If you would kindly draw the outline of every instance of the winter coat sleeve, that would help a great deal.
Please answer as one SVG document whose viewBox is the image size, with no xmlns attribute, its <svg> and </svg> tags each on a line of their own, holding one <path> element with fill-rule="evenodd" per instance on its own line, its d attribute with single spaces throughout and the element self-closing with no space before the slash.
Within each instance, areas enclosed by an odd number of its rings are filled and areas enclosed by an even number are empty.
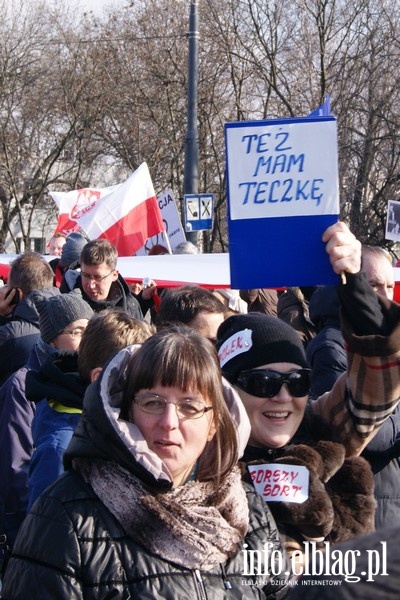
<svg viewBox="0 0 400 600">
<path fill-rule="evenodd" d="M 31 425 L 34 414 L 34 404 L 27 400 L 25 394 L 25 384 L 26 368 L 24 367 L 17 372 L 1 387 L 0 396 L 0 448 L 1 452 L 0 471 L 0 492 L 1 503 L 6 512 L 18 512 L 25 513 L 27 505 L 28 485 L 28 475 L 29 463 L 33 448 Z"/>
<path fill-rule="evenodd" d="M 307 360 L 312 371 L 312 379 L 310 391 L 310 398 L 314 399 L 333 388 L 335 382 L 347 368 L 347 355 L 344 346 L 343 338 L 339 332 L 331 328 L 327 334 L 322 330 L 308 345 L 306 350 Z"/>
<path fill-rule="evenodd" d="M 337 431 L 341 441 L 345 444 L 347 455 L 358 455 L 371 439 L 385 420 L 392 413 L 400 398 L 400 305 L 375 294 L 367 283 L 364 277 L 351 276 L 349 283 L 349 289 L 340 293 L 343 308 L 342 315 L 342 331 L 347 347 L 348 371 L 337 380 L 332 390 L 326 393 L 311 403 L 312 410 L 327 419 Z M 359 303 L 352 304 L 353 295 L 359 299 Z"/>
<path fill-rule="evenodd" d="M 24 521 L 17 538 L 3 581 L 2 600 L 26 600 L 27 594 L 31 600 L 50 600 L 58 599 L 83 600 L 83 591 L 81 581 L 82 569 L 79 542 L 72 521 L 65 508 L 56 498 L 50 495 L 40 498 Z"/>
</svg>

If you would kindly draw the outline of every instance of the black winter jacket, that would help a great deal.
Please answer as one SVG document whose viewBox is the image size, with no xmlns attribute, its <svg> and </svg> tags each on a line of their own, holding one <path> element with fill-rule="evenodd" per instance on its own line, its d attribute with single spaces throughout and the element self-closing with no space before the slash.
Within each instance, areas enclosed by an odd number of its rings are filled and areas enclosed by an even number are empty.
<svg viewBox="0 0 400 600">
<path fill-rule="evenodd" d="M 90 305 L 94 312 L 99 312 L 106 309 L 120 308 L 129 314 L 134 318 L 138 320 L 143 320 L 143 316 L 154 304 L 153 300 L 145 301 L 140 293 L 137 297 L 131 293 L 128 285 L 122 276 L 118 273 L 118 279 L 112 283 L 107 300 L 97 301 L 92 300 L 83 290 L 80 272 L 79 270 L 70 269 L 64 274 L 64 278 L 60 288 L 63 293 L 77 288 L 81 290 L 83 299 Z"/>
<path fill-rule="evenodd" d="M 98 499 L 92 490 L 77 473 L 69 472 L 63 476 L 40 497 L 23 523 L 5 577 L 2 598 L 17 600 L 79 600 L 131 599 L 144 600 L 202 600 L 284 598 L 279 576 L 271 579 L 268 575 L 252 577 L 242 575 L 245 557 L 258 550 L 264 557 L 264 544 L 270 543 L 269 553 L 281 549 L 278 533 L 264 502 L 249 485 L 246 491 L 251 515 L 250 526 L 245 542 L 248 546 L 239 552 L 224 565 L 217 565 L 208 573 L 183 568 L 149 553 L 126 534 L 117 520 Z M 280 567 L 276 562 L 274 568 Z"/>
<path fill-rule="evenodd" d="M 108 510 L 81 476 L 71 468 L 75 458 L 104 459 L 118 463 L 159 494 L 171 488 L 172 482 L 160 468 L 159 459 L 142 444 L 135 446 L 124 424 L 117 420 L 127 362 L 135 347 L 128 347 L 113 358 L 97 382 L 89 386 L 84 401 L 84 412 L 64 458 L 67 473 L 62 476 L 41 495 L 26 518 L 19 533 L 3 582 L 2 598 L 12 600 L 79 600 L 103 600 L 112 598 L 146 600 L 201 600 L 285 598 L 289 568 L 274 520 L 266 504 L 251 486 L 245 486 L 250 514 L 249 529 L 236 554 L 222 564 L 215 564 L 206 572 L 183 567 L 153 554 L 126 533 L 117 518 Z"/>
</svg>

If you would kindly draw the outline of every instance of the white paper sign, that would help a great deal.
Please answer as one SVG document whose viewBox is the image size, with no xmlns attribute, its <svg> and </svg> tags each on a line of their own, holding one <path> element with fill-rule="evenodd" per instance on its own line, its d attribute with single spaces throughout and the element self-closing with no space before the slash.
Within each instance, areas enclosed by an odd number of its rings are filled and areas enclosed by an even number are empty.
<svg viewBox="0 0 400 600">
<path fill-rule="evenodd" d="M 385 238 L 391 240 L 398 242 L 400 241 L 400 202 L 398 201 L 389 200 L 388 205 L 386 227 L 386 231 Z"/>
<path fill-rule="evenodd" d="M 229 337 L 220 348 L 218 352 L 218 356 L 220 364 L 222 368 L 228 361 L 242 353 L 247 352 L 250 350 L 253 344 L 252 341 L 252 330 L 246 329 L 238 332 Z"/>
<path fill-rule="evenodd" d="M 136 252 L 137 257 L 147 255 L 149 251 L 154 245 L 159 244 L 168 247 L 168 242 L 165 241 L 165 235 L 168 235 L 169 244 L 172 250 L 181 242 L 186 241 L 186 237 L 182 226 L 177 206 L 173 193 L 171 189 L 167 189 L 157 198 L 163 221 L 164 221 L 166 233 L 162 232 L 147 241 L 143 247 Z"/>
<path fill-rule="evenodd" d="M 248 470 L 252 479 L 253 484 L 258 494 L 262 496 L 266 502 L 278 501 L 282 501 L 290 503 L 302 503 L 308 498 L 309 492 L 309 470 L 304 466 L 285 464 L 272 463 L 270 464 L 248 465 Z"/>
<path fill-rule="evenodd" d="M 230 219 L 258 219 L 275 217 L 337 214 L 339 207 L 337 157 L 337 133 L 335 120 L 288 119 L 279 121 L 269 121 L 227 126 L 226 132 L 230 214 Z"/>
</svg>

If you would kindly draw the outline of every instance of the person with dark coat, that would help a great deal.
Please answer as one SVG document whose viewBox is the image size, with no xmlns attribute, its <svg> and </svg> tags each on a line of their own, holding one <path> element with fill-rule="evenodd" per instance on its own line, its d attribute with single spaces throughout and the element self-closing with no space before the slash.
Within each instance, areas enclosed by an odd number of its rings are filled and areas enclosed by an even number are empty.
<svg viewBox="0 0 400 600">
<path fill-rule="evenodd" d="M 248 312 L 261 312 L 273 316 L 277 316 L 277 307 L 279 295 L 277 289 L 265 289 L 262 288 L 258 289 L 240 289 L 240 297 L 248 304 Z"/>
<path fill-rule="evenodd" d="M 366 535 L 360 536 L 346 542 L 337 544 L 334 550 L 312 555 L 310 560 L 302 576 L 293 581 L 293 585 L 289 592 L 287 600 L 354 600 L 398 600 L 400 585 L 400 557 L 399 546 L 400 526 L 387 527 Z"/>
<path fill-rule="evenodd" d="M 134 296 L 131 292 L 129 286 L 117 270 L 118 253 L 114 245 L 106 239 L 97 239 L 89 242 L 83 247 L 80 257 L 80 270 L 67 270 L 64 275 L 63 290 L 65 282 L 70 290 L 79 288 L 85 301 L 90 305 L 94 312 L 115 308 L 120 308 L 136 319 L 142 320 L 144 315 L 154 304 L 152 297 L 156 287 L 152 282 L 147 288 L 142 290 L 138 296 Z"/>
<path fill-rule="evenodd" d="M 340 328 L 340 303 L 335 286 L 324 286 L 316 289 L 310 299 L 310 316 L 315 324 L 318 332 L 316 336 L 308 345 L 306 351 L 307 359 L 312 371 L 310 398 L 315 398 L 332 389 L 335 382 L 347 368 L 347 357 L 346 344 Z M 375 515 L 375 528 L 400 525 L 400 407 L 396 406 L 393 412 L 361 454 L 372 467 L 374 482 L 374 494 L 377 504 Z M 393 300 L 394 280 L 391 264 L 385 251 L 380 247 L 362 246 L 362 264 L 366 279 L 374 291 L 381 297 Z M 358 311 L 356 304 L 353 311 Z"/>
<path fill-rule="evenodd" d="M 57 288 L 53 287 L 53 273 L 49 265 L 41 255 L 34 253 L 26 253 L 16 258 L 11 266 L 7 285 L 0 288 L 0 315 L 2 315 L 0 330 L 0 351 L 2 358 L 0 362 L 0 385 L 5 382 L 7 378 L 27 363 L 31 351 L 39 338 L 39 316 L 31 295 L 35 290 L 39 290 L 49 297 L 59 293 Z"/>
<path fill-rule="evenodd" d="M 302 342 L 294 329 L 279 319 L 258 313 L 231 317 L 224 321 L 218 331 L 218 349 L 223 375 L 234 385 L 241 397 L 249 416 L 252 428 L 249 444 L 242 458 L 247 466 L 245 474 L 257 483 L 264 468 L 267 485 L 261 490 L 290 549 L 300 559 L 310 541 L 320 544 L 326 541 L 336 543 L 373 530 L 376 503 L 373 492 L 373 476 L 368 462 L 359 455 L 382 424 L 390 415 L 398 402 L 400 339 L 400 305 L 379 298 L 368 284 L 364 273 L 360 271 L 361 259 L 361 246 L 343 223 L 338 223 L 328 228 L 324 235 L 332 266 L 337 273 L 346 272 L 346 284 L 337 284 L 342 308 L 342 331 L 348 347 L 348 368 L 330 391 L 312 402 L 308 401 L 311 376 Z M 305 467 L 308 472 L 308 488 L 303 486 L 303 502 L 297 502 L 287 487 L 276 500 L 269 486 L 272 472 L 279 474 L 281 469 L 290 470 L 290 464 Z"/>
<path fill-rule="evenodd" d="M 248 439 L 249 423 L 238 396 L 222 378 L 214 346 L 203 336 L 184 325 L 163 329 L 148 339 L 139 347 L 131 346 L 121 351 L 109 362 L 96 382 L 89 386 L 84 399 L 84 412 L 64 457 L 67 472 L 43 493 L 33 506 L 20 531 L 3 583 L 2 599 L 25 600 L 28 589 L 30 600 L 125 598 L 169 600 L 203 598 L 211 600 L 281 598 L 286 594 L 290 571 L 275 523 L 267 506 L 251 487 L 243 483 L 237 463 Z M 248 564 L 255 552 L 265 557 L 262 577 L 257 577 Z"/>
<path fill-rule="evenodd" d="M 340 326 L 340 302 L 335 286 L 321 286 L 316 289 L 311 297 L 309 307 L 309 315 L 316 328 L 317 334 L 308 344 L 306 350 L 307 361 L 312 371 L 310 394 L 310 399 L 317 398 L 325 392 L 331 390 L 336 380 L 347 368 L 347 355 L 344 341 Z"/>
<path fill-rule="evenodd" d="M 31 300 L 35 305 L 39 316 L 40 336 L 38 343 L 33 348 L 28 362 L 9 378 L 0 389 L 0 453 L 2 457 L 0 464 L 0 513 L 1 539 L 7 540 L 8 546 L 12 547 L 19 527 L 26 514 L 28 502 L 28 475 L 30 461 L 34 447 L 31 427 L 35 412 L 35 404 L 26 398 L 26 379 L 31 371 L 38 371 L 49 359 L 53 359 L 59 352 L 74 351 L 80 343 L 80 336 L 93 312 L 77 291 L 67 294 L 59 294 L 48 297 L 41 291 L 31 292 Z"/>
<path fill-rule="evenodd" d="M 279 293 L 277 304 L 277 316 L 283 321 L 291 325 L 298 333 L 302 341 L 305 348 L 311 340 L 316 334 L 315 327 L 310 318 L 309 313 L 309 301 L 315 287 L 290 287 Z"/>
<path fill-rule="evenodd" d="M 80 254 L 87 240 L 83 235 L 78 232 L 73 232 L 68 235 L 64 244 L 61 250 L 61 254 L 58 258 L 52 259 L 49 263 L 54 273 L 54 285 L 60 289 L 61 293 L 67 293 L 71 290 L 64 278 L 65 273 L 69 270 L 73 270 L 79 267 Z"/>
</svg>

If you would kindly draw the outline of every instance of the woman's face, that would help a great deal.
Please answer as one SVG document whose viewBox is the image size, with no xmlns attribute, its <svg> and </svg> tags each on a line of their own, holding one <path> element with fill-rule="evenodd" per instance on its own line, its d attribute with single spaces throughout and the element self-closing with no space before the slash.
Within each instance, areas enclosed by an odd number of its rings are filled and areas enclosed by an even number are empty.
<svg viewBox="0 0 400 600">
<path fill-rule="evenodd" d="M 141 409 L 138 403 L 133 401 L 131 407 L 131 419 L 140 430 L 151 450 L 162 460 L 169 470 L 173 479 L 174 487 L 181 485 L 190 477 L 195 465 L 207 442 L 213 438 L 215 431 L 213 410 L 206 411 L 200 418 L 191 419 L 187 418 L 179 418 L 177 412 L 175 404 L 184 400 L 200 400 L 204 405 L 211 406 L 210 402 L 201 397 L 198 393 L 188 392 L 183 392 L 177 387 L 164 387 L 157 384 L 154 388 L 141 390 L 134 395 L 138 399 L 147 399 L 150 394 L 155 394 L 166 400 L 167 404 L 162 414 L 149 414 Z"/>
<path fill-rule="evenodd" d="M 247 411 L 251 424 L 251 432 L 249 444 L 256 447 L 279 448 L 289 443 L 296 432 L 303 418 L 308 396 L 295 397 L 290 394 L 286 384 L 283 384 L 276 396 L 263 398 L 251 395 L 237 387 L 238 392 Z M 295 364 L 282 362 L 267 364 L 256 368 L 258 369 L 270 369 L 283 374 L 302 368 Z"/>
</svg>

